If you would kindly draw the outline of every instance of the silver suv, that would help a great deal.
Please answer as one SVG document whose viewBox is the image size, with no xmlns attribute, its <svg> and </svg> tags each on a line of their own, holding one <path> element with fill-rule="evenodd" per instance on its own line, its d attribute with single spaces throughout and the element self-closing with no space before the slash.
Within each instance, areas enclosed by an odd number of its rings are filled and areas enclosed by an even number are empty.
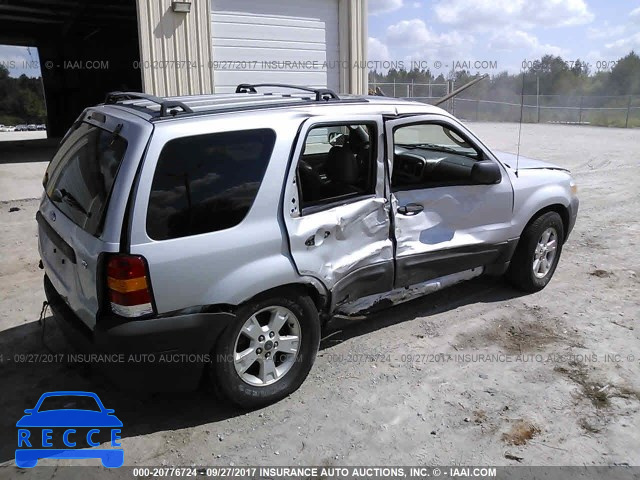
<svg viewBox="0 0 640 480">
<path fill-rule="evenodd" d="M 296 390 L 309 373 L 317 353 L 322 323 L 334 315 L 362 313 L 384 298 L 394 303 L 484 274 L 505 275 L 518 288 L 531 293 L 547 286 L 557 266 L 563 246 L 575 222 L 578 208 L 575 183 L 566 169 L 538 161 L 516 157 L 489 150 L 468 128 L 446 112 L 430 105 L 389 98 L 338 96 L 329 90 L 277 85 L 239 85 L 236 94 L 163 98 L 134 93 L 111 93 L 104 104 L 86 109 L 66 135 L 44 178 L 45 192 L 37 216 L 46 295 L 56 320 L 76 345 L 88 352 L 129 354 L 108 368 L 117 383 L 158 390 L 193 388 L 201 378 L 208 378 L 225 397 L 242 406 L 253 407 L 276 401 Z M 257 91 L 269 87 L 283 93 Z"/>
</svg>

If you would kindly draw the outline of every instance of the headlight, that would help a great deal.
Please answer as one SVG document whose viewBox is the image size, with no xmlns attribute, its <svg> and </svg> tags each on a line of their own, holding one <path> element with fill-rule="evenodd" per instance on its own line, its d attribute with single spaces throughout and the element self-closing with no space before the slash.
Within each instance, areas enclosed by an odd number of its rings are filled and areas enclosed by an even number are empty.
<svg viewBox="0 0 640 480">
<path fill-rule="evenodd" d="M 570 182 L 570 188 L 571 192 L 573 195 L 577 195 L 578 189 L 577 184 L 574 179 L 571 179 Z"/>
</svg>

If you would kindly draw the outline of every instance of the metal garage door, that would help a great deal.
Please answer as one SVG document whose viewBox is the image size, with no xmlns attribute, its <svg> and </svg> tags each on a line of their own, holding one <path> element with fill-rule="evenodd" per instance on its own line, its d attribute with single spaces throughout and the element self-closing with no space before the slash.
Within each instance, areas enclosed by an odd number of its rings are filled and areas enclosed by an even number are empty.
<svg viewBox="0 0 640 480">
<path fill-rule="evenodd" d="M 325 85 L 339 92 L 339 39 L 338 0 L 212 0 L 212 21 L 214 84 L 216 93 L 225 93 L 234 91 L 236 85 L 243 83 L 290 83 L 320 87 Z"/>
</svg>

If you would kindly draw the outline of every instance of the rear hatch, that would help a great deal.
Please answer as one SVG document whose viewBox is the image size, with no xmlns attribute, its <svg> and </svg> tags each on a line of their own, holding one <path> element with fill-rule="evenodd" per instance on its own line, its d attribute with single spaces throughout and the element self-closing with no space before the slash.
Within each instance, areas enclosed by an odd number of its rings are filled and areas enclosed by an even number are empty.
<svg viewBox="0 0 640 480">
<path fill-rule="evenodd" d="M 60 296 L 88 327 L 94 328 L 99 307 L 99 290 L 100 258 L 103 253 L 118 252 L 120 248 L 120 238 L 127 201 L 139 162 L 152 130 L 149 123 L 130 114 L 106 106 L 86 111 L 67 134 L 47 169 L 43 182 L 45 190 L 37 216 L 39 237 L 39 251 L 47 276 Z"/>
</svg>

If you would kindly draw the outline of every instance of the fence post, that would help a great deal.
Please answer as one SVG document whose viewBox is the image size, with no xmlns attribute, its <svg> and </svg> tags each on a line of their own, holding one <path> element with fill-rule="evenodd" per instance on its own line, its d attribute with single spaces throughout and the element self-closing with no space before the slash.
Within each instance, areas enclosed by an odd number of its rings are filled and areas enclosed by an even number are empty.
<svg viewBox="0 0 640 480">
<path fill-rule="evenodd" d="M 394 78 L 393 87 L 393 97 L 396 98 L 396 81 Z"/>
<path fill-rule="evenodd" d="M 625 128 L 628 128 L 629 118 L 631 105 L 632 97 L 633 96 L 629 95 L 627 109 L 625 125 Z"/>
<path fill-rule="evenodd" d="M 455 116 L 455 98 L 454 96 L 451 100 L 451 111 L 450 113 Z M 454 82 L 452 79 L 451 82 L 450 92 L 453 92 L 455 89 Z"/>
<path fill-rule="evenodd" d="M 582 94 L 580 97 L 579 114 L 579 124 L 582 124 L 583 98 L 584 98 Z"/>
<path fill-rule="evenodd" d="M 539 77 L 540 76 L 536 75 L 536 97 L 537 117 L 537 123 L 540 123 L 540 92 Z"/>
</svg>

